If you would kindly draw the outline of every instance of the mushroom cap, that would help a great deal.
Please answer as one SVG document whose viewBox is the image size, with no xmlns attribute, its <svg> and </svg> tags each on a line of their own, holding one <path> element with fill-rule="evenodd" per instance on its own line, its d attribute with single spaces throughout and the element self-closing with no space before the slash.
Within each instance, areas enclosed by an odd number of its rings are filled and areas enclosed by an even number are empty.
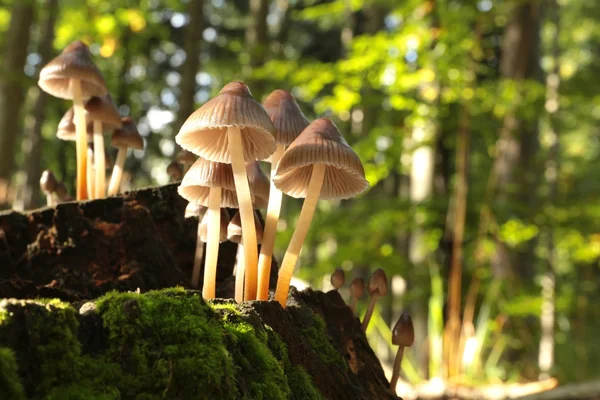
<svg viewBox="0 0 600 400">
<path fill-rule="evenodd" d="M 273 135 L 275 129 L 271 121 L 260 103 L 253 98 L 247 86 L 240 82 L 232 82 L 223 87 L 218 96 L 210 100 L 189 116 L 176 136 L 176 142 L 183 148 L 211 161 L 226 163 L 231 163 L 227 131 L 228 127 L 236 126 L 240 128 L 242 138 L 244 157 L 246 162 L 268 158 L 276 150 L 276 144 Z"/>
<path fill-rule="evenodd" d="M 228 226 L 227 231 L 227 237 L 229 241 L 240 244 L 242 240 L 242 234 L 241 217 L 238 211 L 231 220 Z M 258 216 L 256 212 L 254 212 L 254 224 L 255 226 L 257 243 L 261 244 L 263 233 L 263 227 Z"/>
<path fill-rule="evenodd" d="M 177 153 L 176 157 L 176 161 L 184 165 L 190 165 L 194 163 L 196 161 L 197 157 L 192 153 L 186 150 L 182 150 Z"/>
<path fill-rule="evenodd" d="M 51 170 L 44 170 L 41 176 L 40 181 L 40 187 L 43 192 L 47 193 L 51 193 L 56 192 L 59 183 L 55 176 Z"/>
<path fill-rule="evenodd" d="M 71 106 L 63 116 L 59 122 L 56 135 L 58 139 L 68 141 L 76 141 L 76 127 L 74 123 L 74 108 Z M 93 132 L 92 128 L 89 124 L 86 128 L 88 137 L 87 135 L 88 142 L 91 142 L 93 139 Z"/>
<path fill-rule="evenodd" d="M 336 126 L 330 119 L 321 118 L 312 122 L 288 148 L 278 163 L 274 183 L 277 188 L 291 197 L 304 198 L 306 194 L 311 177 L 314 164 L 326 164 L 326 169 L 324 179 L 320 194 L 320 199 L 342 199 L 352 197 L 363 192 L 370 186 L 365 177 L 363 166 L 358 156 L 347 143 Z"/>
<path fill-rule="evenodd" d="M 80 41 L 75 41 L 67 46 L 60 54 L 45 65 L 40 72 L 38 84 L 41 89 L 53 96 L 65 99 L 72 100 L 73 97 L 70 86 L 70 80 L 75 79 L 79 79 L 81 83 L 82 95 L 83 99 L 87 99 L 94 96 L 102 97 L 108 94 L 105 82 L 100 72 L 93 62 L 88 46 Z"/>
<path fill-rule="evenodd" d="M 131 148 L 137 150 L 144 150 L 144 142 L 142 136 L 140 135 L 135 122 L 131 117 L 123 117 L 121 120 L 122 124 L 121 128 L 114 131 L 111 138 L 111 146 L 116 147 L 124 147 Z"/>
<path fill-rule="evenodd" d="M 362 297 L 364 295 L 365 289 L 365 282 L 363 278 L 361 277 L 357 277 L 352 280 L 352 281 L 350 285 L 350 292 L 352 297 L 357 299 Z"/>
<path fill-rule="evenodd" d="M 254 197 L 254 207 L 261 209 L 267 208 L 269 199 L 270 185 L 269 179 L 260 167 L 259 161 L 254 161 L 246 164 L 246 170 L 251 192 Z"/>
<path fill-rule="evenodd" d="M 168 166 L 167 165 L 166 171 L 170 178 L 175 181 L 181 181 L 183 177 L 183 166 L 179 163 L 175 161 L 171 161 Z"/>
<path fill-rule="evenodd" d="M 56 193 L 58 197 L 61 201 L 65 201 L 70 200 L 70 199 L 67 188 L 64 182 L 62 181 L 57 184 L 56 191 Z"/>
<path fill-rule="evenodd" d="M 279 89 L 270 93 L 263 102 L 263 107 L 269 116 L 275 127 L 275 131 L 274 135 L 277 143 L 286 146 L 292 143 L 309 124 L 308 120 L 304 115 L 294 96 L 284 90 Z"/>
<path fill-rule="evenodd" d="M 337 290 L 341 288 L 344 285 L 345 281 L 345 272 L 340 268 L 336 268 L 334 272 L 331 274 L 330 281 L 331 285 Z"/>
<path fill-rule="evenodd" d="M 388 284 L 387 277 L 384 271 L 379 267 L 371 276 L 368 285 L 368 290 L 371 297 L 375 294 L 381 296 L 386 296 L 388 289 Z"/>
<path fill-rule="evenodd" d="M 221 243 L 227 241 L 227 233 L 228 227 L 230 220 L 229 214 L 225 208 L 220 208 L 220 235 L 219 240 Z M 199 237 L 202 242 L 206 243 L 207 241 L 208 219 L 209 213 L 205 212 L 200 222 L 200 225 L 198 231 Z"/>
<path fill-rule="evenodd" d="M 198 204 L 191 202 L 189 202 L 186 207 L 184 217 L 186 218 L 195 217 L 199 217 L 199 219 L 202 219 L 207 209 L 206 207 L 198 205 Z"/>
<path fill-rule="evenodd" d="M 113 129 L 111 130 L 122 128 L 122 124 L 121 117 L 117 108 L 110 95 L 108 95 L 101 97 L 92 97 L 85 103 L 84 107 L 87 113 L 86 117 L 88 122 L 99 121 L 108 129 Z"/>
<path fill-rule="evenodd" d="M 412 319 L 408 313 L 405 310 L 400 316 L 397 322 L 392 330 L 392 344 L 400 346 L 411 346 L 414 342 L 414 329 Z"/>
</svg>

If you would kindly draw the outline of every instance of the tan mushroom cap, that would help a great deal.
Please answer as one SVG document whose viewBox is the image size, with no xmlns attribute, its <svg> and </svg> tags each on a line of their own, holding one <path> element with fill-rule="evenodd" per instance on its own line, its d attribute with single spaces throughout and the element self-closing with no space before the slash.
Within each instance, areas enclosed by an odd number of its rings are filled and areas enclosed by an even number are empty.
<svg viewBox="0 0 600 400">
<path fill-rule="evenodd" d="M 41 176 L 40 181 L 40 187 L 43 192 L 48 193 L 54 193 L 57 189 L 59 183 L 55 176 L 51 170 L 44 170 Z"/>
<path fill-rule="evenodd" d="M 330 278 L 330 282 L 333 287 L 337 290 L 341 288 L 344 285 L 345 281 L 345 272 L 340 268 L 336 268 L 334 272 L 332 274 Z"/>
<path fill-rule="evenodd" d="M 176 161 L 184 165 L 192 165 L 197 159 L 197 157 L 192 153 L 186 150 L 182 150 L 176 154 Z"/>
<path fill-rule="evenodd" d="M 387 277 L 384 271 L 379 267 L 371 276 L 368 285 L 368 290 L 370 295 L 372 296 L 376 294 L 380 296 L 385 296 L 388 291 L 388 284 Z"/>
<path fill-rule="evenodd" d="M 238 211 L 231 220 L 228 226 L 227 231 L 227 237 L 229 241 L 240 244 L 242 240 L 242 234 L 241 219 L 240 214 Z M 257 244 L 261 244 L 263 233 L 263 227 L 258 216 L 256 212 L 254 212 L 254 223 L 256 232 Z"/>
<path fill-rule="evenodd" d="M 357 299 L 362 297 L 364 295 L 365 289 L 365 282 L 363 278 L 362 277 L 358 277 L 353 279 L 350 285 L 350 290 L 351 296 Z"/>
<path fill-rule="evenodd" d="M 227 234 L 228 226 L 230 222 L 230 218 L 228 213 L 225 208 L 220 208 L 220 234 L 219 241 L 223 242 L 227 241 Z M 198 231 L 200 240 L 205 243 L 207 242 L 208 218 L 209 213 L 206 211 L 200 222 L 199 230 Z"/>
<path fill-rule="evenodd" d="M 84 106 L 86 113 L 86 118 L 90 125 L 92 121 L 100 121 L 106 128 L 112 130 L 122 128 L 122 124 L 121 117 L 110 95 L 107 95 L 102 97 L 93 97 L 86 102 Z"/>
<path fill-rule="evenodd" d="M 53 96 L 65 99 L 72 100 L 73 96 L 71 91 L 70 84 L 70 79 L 79 79 L 81 83 L 82 95 L 83 99 L 87 99 L 95 96 L 101 97 L 106 95 L 108 91 L 104 80 L 100 72 L 93 62 L 91 56 L 88 46 L 80 41 L 75 41 L 69 45 L 56 57 L 45 65 L 41 71 L 38 83 L 41 89 Z"/>
<path fill-rule="evenodd" d="M 61 140 L 70 141 L 76 141 L 76 128 L 74 122 L 74 108 L 70 107 L 60 120 L 57 130 L 57 138 Z M 87 137 L 89 143 L 93 140 L 93 132 L 92 127 L 88 125 L 87 128 Z"/>
<path fill-rule="evenodd" d="M 59 182 L 56 188 L 56 193 L 58 197 L 61 201 L 66 201 L 71 200 L 66 186 L 64 182 L 62 181 L 60 182 Z"/>
<path fill-rule="evenodd" d="M 227 128 L 233 126 L 240 126 L 245 162 L 267 159 L 276 150 L 276 144 L 273 135 L 275 129 L 271 121 L 260 103 L 253 98 L 247 86 L 240 82 L 232 82 L 223 87 L 218 96 L 210 100 L 190 115 L 181 128 L 176 137 L 176 142 L 183 148 L 211 161 L 226 163 L 231 163 L 227 132 Z"/>
<path fill-rule="evenodd" d="M 168 166 L 167 165 L 166 171 L 170 178 L 175 181 L 181 181 L 184 175 L 183 172 L 183 167 L 180 163 L 175 161 L 171 161 Z"/>
<path fill-rule="evenodd" d="M 309 124 L 308 120 L 304 115 L 293 95 L 286 91 L 281 89 L 271 92 L 263 102 L 263 106 L 269 116 L 275 127 L 275 138 L 278 143 L 287 146 L 292 143 Z"/>
<path fill-rule="evenodd" d="M 206 207 L 198 205 L 198 204 L 190 202 L 186 207 L 184 217 L 186 218 L 195 217 L 199 217 L 200 221 L 202 219 L 207 209 Z"/>
<path fill-rule="evenodd" d="M 342 199 L 352 197 L 363 192 L 368 188 L 369 184 L 365 178 L 364 168 L 358 156 L 351 148 L 345 140 L 334 123 L 330 119 L 321 118 L 312 122 L 288 148 L 279 162 L 274 180 L 275 186 L 283 192 L 292 197 L 299 198 L 305 198 L 314 164 L 326 164 L 326 169 L 324 179 L 320 194 L 320 199 Z"/>
<path fill-rule="evenodd" d="M 403 312 L 394 327 L 392 331 L 392 344 L 400 346 L 405 346 L 410 347 L 414 342 L 414 328 L 411 316 L 407 312 Z"/>
<path fill-rule="evenodd" d="M 131 117 L 125 117 L 121 119 L 122 124 L 122 128 L 115 130 L 112 135 L 111 140 L 111 146 L 116 147 L 124 147 L 131 148 L 137 150 L 144 150 L 144 142 L 142 136 L 140 135 L 135 122 Z"/>
<path fill-rule="evenodd" d="M 268 206 L 270 187 L 270 183 L 268 177 L 261 169 L 258 161 L 254 161 L 246 164 L 246 170 L 251 192 L 254 197 L 254 208 L 264 209 Z"/>
</svg>

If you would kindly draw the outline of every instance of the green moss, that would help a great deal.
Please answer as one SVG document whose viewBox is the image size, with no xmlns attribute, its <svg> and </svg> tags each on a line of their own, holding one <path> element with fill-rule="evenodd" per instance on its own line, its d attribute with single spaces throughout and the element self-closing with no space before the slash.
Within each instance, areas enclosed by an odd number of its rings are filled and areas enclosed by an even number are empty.
<svg viewBox="0 0 600 400">
<path fill-rule="evenodd" d="M 24 391 L 19 378 L 17 370 L 18 370 L 16 360 L 12 350 L 5 348 L 0 348 L 0 391 L 3 395 L 3 399 L 10 400 L 24 400 L 26 399 Z"/>
<path fill-rule="evenodd" d="M 338 367 L 347 366 L 342 356 L 329 341 L 325 323 L 321 317 L 309 310 L 306 310 L 312 314 L 312 325 L 300 329 L 304 337 L 310 346 L 317 354 L 320 360 L 325 364 L 334 364 Z"/>
</svg>

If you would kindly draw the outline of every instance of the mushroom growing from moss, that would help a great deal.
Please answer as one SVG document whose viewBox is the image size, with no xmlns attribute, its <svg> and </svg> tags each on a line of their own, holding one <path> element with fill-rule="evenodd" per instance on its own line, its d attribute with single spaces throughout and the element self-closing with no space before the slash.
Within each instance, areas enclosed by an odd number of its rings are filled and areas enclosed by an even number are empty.
<svg viewBox="0 0 600 400">
<path fill-rule="evenodd" d="M 279 162 L 274 180 L 275 186 L 284 193 L 296 198 L 305 198 L 294 232 L 280 267 L 275 297 L 278 302 L 285 308 L 291 280 L 299 254 L 301 250 L 319 199 L 343 199 L 352 197 L 366 190 L 369 185 L 365 178 L 363 166 L 358 156 L 347 143 L 334 123 L 330 119 L 322 118 L 312 122 L 288 148 Z"/>
<path fill-rule="evenodd" d="M 56 57 L 43 67 L 40 73 L 38 84 L 41 89 L 53 96 L 73 101 L 76 128 L 77 132 L 76 146 L 77 164 L 77 200 L 87 199 L 86 186 L 86 122 L 83 104 L 84 100 L 97 96 L 101 97 L 107 95 L 107 89 L 103 77 L 91 59 L 91 54 L 87 45 L 80 41 L 75 41 L 69 45 Z"/>
<path fill-rule="evenodd" d="M 234 215 L 229 224 L 227 234 L 229 242 L 230 241 L 238 244 L 236 263 L 235 296 L 235 300 L 239 302 L 243 301 L 244 289 L 245 266 L 244 261 L 244 254 L 242 238 L 242 233 L 241 218 L 239 212 Z M 257 243 L 261 244 L 263 233 L 263 227 L 255 211 L 254 216 L 254 220 L 256 232 Z"/>
<path fill-rule="evenodd" d="M 398 349 L 394 364 L 392 376 L 390 382 L 390 389 L 395 393 L 398 379 L 400 373 L 404 350 L 405 347 L 410 347 L 414 342 L 414 329 L 412 320 L 410 316 L 407 312 L 403 312 L 392 330 L 392 344 L 397 345 Z"/>
<path fill-rule="evenodd" d="M 111 138 L 111 146 L 118 148 L 117 156 L 111 177 L 108 190 L 108 195 L 111 196 L 118 193 L 121 185 L 126 157 L 129 148 L 136 150 L 144 150 L 144 142 L 142 137 L 139 133 L 136 124 L 132 118 L 128 117 L 121 118 L 122 127 L 114 131 Z"/>
<path fill-rule="evenodd" d="M 256 242 L 252 201 L 246 170 L 245 163 L 268 158 L 275 151 L 274 128 L 272 123 L 262 106 L 254 100 L 247 86 L 240 82 L 232 82 L 223 87 L 218 96 L 210 100 L 192 114 L 185 122 L 176 137 L 177 143 L 183 148 L 213 162 L 230 163 L 232 167 L 242 223 L 246 267 L 245 290 L 245 299 L 252 300 L 256 298 L 257 284 L 257 269 L 258 247 Z"/>
<path fill-rule="evenodd" d="M 263 105 L 275 127 L 275 137 L 277 144 L 274 154 L 270 157 L 271 167 L 271 180 L 263 240 L 259 257 L 258 266 L 259 273 L 258 278 L 258 288 L 257 299 L 262 300 L 268 300 L 269 283 L 275 239 L 282 201 L 282 192 L 274 186 L 274 179 L 277 165 L 284 153 L 287 146 L 291 144 L 310 123 L 302 112 L 294 97 L 289 92 L 282 90 L 275 90 L 264 100 Z"/>
<path fill-rule="evenodd" d="M 378 298 L 386 295 L 388 290 L 388 284 L 387 277 L 384 271 L 379 267 L 371 276 L 368 285 L 368 291 L 371 298 L 367 310 L 363 319 L 362 326 L 363 331 L 366 332 L 369 323 L 373 313 Z"/>
<path fill-rule="evenodd" d="M 47 206 L 50 207 L 54 206 L 56 203 L 54 200 L 54 195 L 57 189 L 58 182 L 52 171 L 48 170 L 44 170 L 42 174 L 40 180 L 40 186 L 41 190 L 45 193 L 46 197 Z"/>
<path fill-rule="evenodd" d="M 354 314 L 356 310 L 356 306 L 359 298 L 363 297 L 365 290 L 365 283 L 363 277 L 357 277 L 352 280 L 350 285 L 350 289 L 351 299 L 350 307 Z"/>
<path fill-rule="evenodd" d="M 336 268 L 334 272 L 331 274 L 330 281 L 331 284 L 335 290 L 339 290 L 344 285 L 345 281 L 345 272 L 340 268 Z"/>
</svg>

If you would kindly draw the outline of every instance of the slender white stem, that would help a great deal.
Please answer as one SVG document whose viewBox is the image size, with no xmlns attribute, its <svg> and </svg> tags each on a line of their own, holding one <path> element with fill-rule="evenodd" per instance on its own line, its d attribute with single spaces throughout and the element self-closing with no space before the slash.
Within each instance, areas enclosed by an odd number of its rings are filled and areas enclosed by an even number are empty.
<svg viewBox="0 0 600 400">
<path fill-rule="evenodd" d="M 94 156 L 93 150 L 89 147 L 87 151 L 86 165 L 87 185 L 87 189 L 88 199 L 95 199 L 95 175 L 93 162 Z"/>
<path fill-rule="evenodd" d="M 121 183 L 123 172 L 125 162 L 128 148 L 123 146 L 118 149 L 117 156 L 111 177 L 108 190 L 108 196 L 116 195 L 119 191 Z"/>
<path fill-rule="evenodd" d="M 216 288 L 216 275 L 219 247 L 221 222 L 220 224 L 221 209 L 220 211 L 221 195 L 221 187 L 210 188 L 208 203 L 208 207 L 207 214 L 208 218 L 207 235 L 207 246 L 204 269 L 203 296 L 206 299 L 210 299 L 215 298 Z M 196 274 L 196 268 L 194 268 L 194 277 Z M 198 237 L 197 241 L 200 241 L 200 237 Z M 197 273 L 199 276 L 199 269 Z"/>
<path fill-rule="evenodd" d="M 289 245 L 280 267 L 275 295 L 275 299 L 285 308 L 289 291 L 290 284 L 297 261 L 313 217 L 320 194 L 325 174 L 326 168 L 326 164 L 314 164 L 312 173 L 307 192 L 297 224 Z"/>
<path fill-rule="evenodd" d="M 93 141 L 95 158 L 94 156 L 95 172 L 95 198 L 99 199 L 106 197 L 106 176 L 104 140 L 101 121 L 93 121 Z"/>
<path fill-rule="evenodd" d="M 402 359 L 403 359 L 404 346 L 399 346 L 395 360 L 393 369 L 393 373 L 390 382 L 390 388 L 395 395 L 396 392 L 396 388 L 401 368 Z"/>
<path fill-rule="evenodd" d="M 282 201 L 282 192 L 274 186 L 274 177 L 276 173 L 276 166 L 285 151 L 285 146 L 281 144 L 277 144 L 276 152 L 271 156 L 271 177 L 269 199 L 265 224 L 258 264 L 258 283 L 257 300 L 268 300 L 270 276 L 273 252 L 275 239 Z"/>
<path fill-rule="evenodd" d="M 361 325 L 363 332 L 366 332 L 369 323 L 373 313 L 377 300 L 379 296 L 376 292 L 371 297 L 367 310 L 363 319 L 362 325 Z"/>
<path fill-rule="evenodd" d="M 54 205 L 53 194 L 51 193 L 46 193 L 46 197 L 47 205 L 48 207 L 52 207 Z"/>
<path fill-rule="evenodd" d="M 254 213 L 247 176 L 243 152 L 241 133 L 239 127 L 228 127 L 228 137 L 229 149 L 231 156 L 232 165 L 241 221 L 245 260 L 245 275 L 244 300 L 255 300 L 257 289 L 257 271 L 258 251 L 254 219 Z"/>
<path fill-rule="evenodd" d="M 237 253 L 236 275 L 235 284 L 235 300 L 239 303 L 243 301 L 244 293 L 244 287 L 245 265 L 244 263 L 245 259 L 244 247 L 242 243 L 239 243 Z"/>
<path fill-rule="evenodd" d="M 76 147 L 77 169 L 76 196 L 77 200 L 84 200 L 88 198 L 86 178 L 87 179 L 86 169 L 87 145 L 87 133 L 85 113 L 84 111 L 80 80 L 71 78 L 70 83 L 71 92 L 73 96 L 74 117 L 74 121 L 76 129 Z"/>
</svg>

